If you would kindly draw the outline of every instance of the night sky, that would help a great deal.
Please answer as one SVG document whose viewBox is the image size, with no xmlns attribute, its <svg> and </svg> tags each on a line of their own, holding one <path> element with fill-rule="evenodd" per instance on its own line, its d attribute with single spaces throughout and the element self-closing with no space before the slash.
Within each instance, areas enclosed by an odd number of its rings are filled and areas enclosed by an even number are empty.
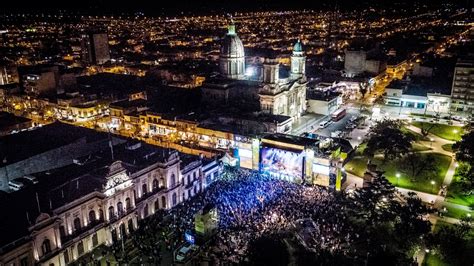
<svg viewBox="0 0 474 266">
<path fill-rule="evenodd" d="M 53 0 L 46 0 L 24 3 L 28 1 L 7 1 L 2 4 L 2 9 L 0 13 L 13 11 L 34 13 L 41 12 L 56 12 L 60 9 L 82 13 L 101 14 L 114 14 L 142 12 L 146 15 L 155 15 L 178 14 L 182 12 L 190 13 L 198 13 L 246 11 L 289 9 L 334 9 L 335 5 L 339 9 L 353 9 L 371 7 L 380 7 L 409 8 L 413 6 L 415 2 L 432 6 L 449 3 L 454 3 L 463 6 L 469 6 L 469 0 L 418 0 L 414 1 L 404 0 L 365 0 L 361 1 L 357 0 L 328 0 L 324 1 L 318 0 L 215 0 L 154 0 L 156 1 L 142 0 L 125 1 L 119 0 L 83 0 L 75 1 Z"/>
</svg>

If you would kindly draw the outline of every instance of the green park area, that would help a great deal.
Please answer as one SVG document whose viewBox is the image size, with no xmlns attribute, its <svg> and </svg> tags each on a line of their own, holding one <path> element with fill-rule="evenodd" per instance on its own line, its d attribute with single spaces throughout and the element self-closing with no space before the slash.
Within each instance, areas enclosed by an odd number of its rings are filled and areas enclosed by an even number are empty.
<svg viewBox="0 0 474 266">
<path fill-rule="evenodd" d="M 468 195 L 462 192 L 462 185 L 459 179 L 461 178 L 460 176 L 455 174 L 453 178 L 453 180 L 448 189 L 448 193 L 446 199 L 449 202 L 456 204 L 467 206 L 474 206 L 474 195 Z"/>
<path fill-rule="evenodd" d="M 442 144 L 442 149 L 448 152 L 454 152 L 453 149 L 452 144 L 444 144 L 443 146 Z"/>
<path fill-rule="evenodd" d="M 442 124 L 436 124 L 425 122 L 413 122 L 412 125 L 417 127 L 428 131 L 428 132 L 437 136 L 444 139 L 454 141 L 459 141 L 464 133 L 464 131 L 462 127 Z"/>
<path fill-rule="evenodd" d="M 434 160 L 433 168 L 416 174 L 416 176 L 413 176 L 413 169 L 417 170 L 418 165 L 413 165 L 410 168 L 406 157 L 384 162 L 382 156 L 377 155 L 372 159 L 372 163 L 376 164 L 379 170 L 385 171 L 385 177 L 394 185 L 400 187 L 433 194 L 437 192 L 443 181 L 451 161 L 451 157 L 449 156 L 437 153 L 416 153 L 416 151 L 430 149 L 422 145 L 415 142 L 412 149 L 419 158 L 419 163 L 422 164 L 424 160 Z M 362 177 L 367 167 L 368 157 L 363 154 L 363 151 L 365 147 L 364 144 L 359 146 L 354 157 L 345 165 L 345 169 L 349 172 L 357 176 Z"/>
<path fill-rule="evenodd" d="M 427 253 L 424 260 L 422 265 L 425 266 L 449 266 L 452 265 L 445 262 L 443 262 L 440 255 L 432 252 L 428 253 Z"/>
<path fill-rule="evenodd" d="M 469 176 L 470 168 L 469 164 L 460 162 L 456 169 L 451 183 L 448 188 L 448 192 L 445 200 L 451 203 L 469 207 L 474 208 L 474 194 L 471 193 L 471 190 L 466 188 L 466 176 Z"/>
<path fill-rule="evenodd" d="M 460 219 L 467 216 L 467 215 L 474 216 L 474 212 L 472 211 L 467 210 L 450 206 L 446 206 L 446 212 L 444 215 L 448 217 L 451 217 L 456 219 Z"/>
</svg>

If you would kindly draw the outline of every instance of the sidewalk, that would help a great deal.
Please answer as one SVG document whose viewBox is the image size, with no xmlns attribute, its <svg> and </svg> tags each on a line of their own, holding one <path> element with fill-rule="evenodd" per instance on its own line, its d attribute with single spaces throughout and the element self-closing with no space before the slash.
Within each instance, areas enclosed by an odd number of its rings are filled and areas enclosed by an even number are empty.
<svg viewBox="0 0 474 266">
<path fill-rule="evenodd" d="M 439 137 L 430 133 L 427 137 L 431 139 L 433 139 L 433 141 L 421 141 L 424 145 L 431 148 L 431 150 L 425 152 L 434 152 L 450 156 L 454 156 L 452 152 L 445 151 L 442 147 L 443 145 L 448 144 L 453 144 L 454 142 L 455 141 L 450 141 Z M 417 127 L 410 125 L 409 124 L 406 128 L 416 133 L 421 134 L 421 129 Z"/>
</svg>

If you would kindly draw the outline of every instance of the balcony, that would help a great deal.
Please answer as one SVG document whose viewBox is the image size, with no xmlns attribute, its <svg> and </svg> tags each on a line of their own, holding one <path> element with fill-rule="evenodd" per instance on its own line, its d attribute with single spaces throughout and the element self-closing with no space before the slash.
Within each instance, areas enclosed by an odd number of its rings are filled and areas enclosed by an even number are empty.
<svg viewBox="0 0 474 266">
<path fill-rule="evenodd" d="M 87 226 L 85 226 L 73 231 L 73 233 L 69 235 L 61 236 L 61 243 L 64 245 L 68 242 L 77 237 L 80 236 L 86 232 L 93 231 L 97 231 L 95 230 L 90 230 L 92 229 L 99 226 L 99 225 L 102 226 L 103 224 L 103 220 L 99 220 L 101 219 L 90 222 Z"/>
<path fill-rule="evenodd" d="M 135 211 L 135 209 L 134 207 L 130 207 L 130 208 L 125 209 L 122 211 L 118 213 L 111 216 L 107 222 L 107 224 L 111 224 L 117 221 L 121 218 L 125 216 L 126 216 L 134 211 Z"/>
<path fill-rule="evenodd" d="M 150 197 L 161 192 L 166 190 L 166 187 L 160 187 L 153 190 L 152 191 L 142 195 L 142 197 L 136 199 L 135 202 L 137 204 Z"/>
</svg>

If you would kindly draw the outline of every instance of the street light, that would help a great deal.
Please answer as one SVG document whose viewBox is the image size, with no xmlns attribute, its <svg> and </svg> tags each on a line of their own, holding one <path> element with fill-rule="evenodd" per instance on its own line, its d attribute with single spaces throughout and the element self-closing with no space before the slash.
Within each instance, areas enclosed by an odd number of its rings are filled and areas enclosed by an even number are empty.
<svg viewBox="0 0 474 266">
<path fill-rule="evenodd" d="M 434 140 L 433 138 L 430 138 L 430 143 L 431 141 L 430 146 L 431 148 L 432 146 L 432 144 Z"/>
<path fill-rule="evenodd" d="M 396 173 L 397 183 L 397 187 L 399 184 L 399 179 L 401 175 L 399 174 L 401 173 Z"/>
<path fill-rule="evenodd" d="M 432 187 L 432 191 L 434 194 L 434 186 L 436 182 L 432 180 L 431 183 Z"/>
</svg>

